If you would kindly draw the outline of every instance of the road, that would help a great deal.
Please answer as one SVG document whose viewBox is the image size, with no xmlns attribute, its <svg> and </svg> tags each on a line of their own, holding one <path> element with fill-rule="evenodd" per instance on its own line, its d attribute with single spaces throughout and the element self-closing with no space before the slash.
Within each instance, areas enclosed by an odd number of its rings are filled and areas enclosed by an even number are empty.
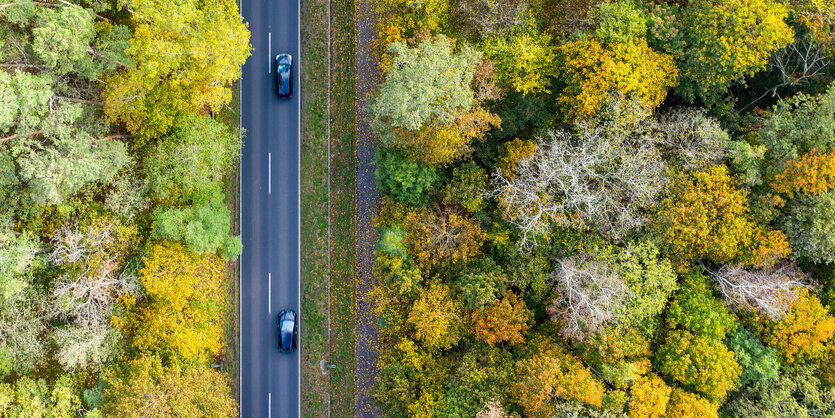
<svg viewBox="0 0 835 418">
<path fill-rule="evenodd" d="M 300 354 L 282 354 L 278 352 L 277 315 L 284 308 L 300 312 L 299 232 L 299 117 L 300 113 L 299 58 L 299 0 L 241 0 L 241 12 L 251 31 L 252 55 L 244 65 L 241 83 L 241 124 L 245 131 L 241 160 L 241 237 L 243 245 L 240 274 L 240 417 L 298 417 L 300 404 Z M 276 97 L 273 61 L 277 53 L 290 53 L 294 58 L 294 96 L 288 100 Z"/>
</svg>

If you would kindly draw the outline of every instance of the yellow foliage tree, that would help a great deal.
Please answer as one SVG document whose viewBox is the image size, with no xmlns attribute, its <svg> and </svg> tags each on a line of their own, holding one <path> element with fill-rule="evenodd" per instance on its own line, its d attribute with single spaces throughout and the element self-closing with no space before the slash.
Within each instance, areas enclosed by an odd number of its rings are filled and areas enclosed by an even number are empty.
<svg viewBox="0 0 835 418">
<path fill-rule="evenodd" d="M 671 418 L 718 418 L 718 406 L 699 396 L 677 387 L 673 387 L 670 397 L 665 416 Z"/>
<path fill-rule="evenodd" d="M 458 343 L 462 335 L 463 313 L 464 307 L 451 293 L 450 288 L 443 284 L 431 283 L 429 287 L 420 290 L 418 298 L 413 305 L 408 317 L 408 323 L 415 327 L 415 336 L 424 342 L 428 347 L 439 348 L 448 348 Z"/>
<path fill-rule="evenodd" d="M 796 160 L 787 161 L 782 172 L 776 175 L 771 185 L 775 192 L 786 194 L 791 198 L 797 192 L 807 195 L 819 195 L 835 187 L 835 152 L 819 154 L 814 148 L 811 152 Z"/>
<path fill-rule="evenodd" d="M 633 418 L 654 417 L 661 417 L 665 413 L 672 389 L 658 376 L 653 374 L 636 378 L 631 387 L 631 400 L 629 408 L 629 416 Z"/>
<path fill-rule="evenodd" d="M 794 302 L 789 312 L 778 321 L 773 321 L 765 317 L 757 317 L 755 321 L 764 343 L 769 346 L 777 349 L 784 364 L 791 364 L 815 360 L 820 358 L 827 352 L 825 343 L 835 335 L 835 319 L 821 303 L 819 299 L 805 290 Z"/>
<path fill-rule="evenodd" d="M 569 399 L 599 407 L 603 404 L 604 386 L 582 363 L 578 358 L 565 352 L 557 342 L 547 339 L 540 339 L 532 343 L 532 350 L 534 354 L 529 358 L 516 363 L 515 393 L 519 403 L 525 410 L 527 414 L 534 416 L 548 416 L 553 405 L 549 401 L 555 398 Z"/>
<path fill-rule="evenodd" d="M 567 84 L 556 100 L 569 120 L 588 118 L 596 114 L 609 94 L 615 93 L 638 100 L 645 106 L 651 109 L 661 104 L 665 98 L 668 89 L 675 87 L 678 73 L 673 57 L 653 50 L 642 37 L 623 42 L 603 43 L 592 37 L 588 37 L 565 43 L 558 48 L 558 55 L 562 62 L 557 74 Z"/>
<path fill-rule="evenodd" d="M 784 234 L 755 223 L 749 212 L 746 191 L 736 188 L 725 165 L 718 165 L 698 171 L 673 173 L 667 195 L 657 207 L 654 222 L 661 238 L 668 246 L 672 260 L 678 264 L 680 270 L 687 270 L 690 261 L 707 258 L 722 264 L 737 261 L 750 265 L 770 265 L 775 261 L 788 255 L 789 249 Z"/>
<path fill-rule="evenodd" d="M 222 319 L 226 312 L 224 297 L 226 293 L 226 265 L 219 257 L 210 254 L 196 255 L 178 243 L 161 243 L 153 246 L 143 258 L 143 267 L 140 271 L 140 281 L 145 289 L 147 300 L 134 309 L 128 322 L 134 331 L 133 346 L 141 351 L 156 353 L 166 358 L 173 356 L 189 362 L 207 361 L 221 349 L 223 336 Z"/>
</svg>

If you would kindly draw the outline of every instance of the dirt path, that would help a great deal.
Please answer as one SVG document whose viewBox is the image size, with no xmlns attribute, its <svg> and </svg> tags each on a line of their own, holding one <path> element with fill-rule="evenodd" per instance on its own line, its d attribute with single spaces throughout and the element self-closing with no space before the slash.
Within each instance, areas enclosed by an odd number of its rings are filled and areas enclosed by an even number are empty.
<svg viewBox="0 0 835 418">
<path fill-rule="evenodd" d="M 380 413 L 371 401 L 369 391 L 376 381 L 377 345 L 377 319 L 372 312 L 368 294 L 376 280 L 372 271 L 374 250 L 378 235 L 372 224 L 372 218 L 377 212 L 380 200 L 375 178 L 373 160 L 378 142 L 373 134 L 363 111 L 380 77 L 376 60 L 373 54 L 372 47 L 376 31 L 375 0 L 356 0 L 356 34 L 357 38 L 356 57 L 357 97 L 357 160 L 356 220 L 357 242 L 357 293 L 356 358 L 356 413 L 358 417 L 378 417 Z"/>
</svg>

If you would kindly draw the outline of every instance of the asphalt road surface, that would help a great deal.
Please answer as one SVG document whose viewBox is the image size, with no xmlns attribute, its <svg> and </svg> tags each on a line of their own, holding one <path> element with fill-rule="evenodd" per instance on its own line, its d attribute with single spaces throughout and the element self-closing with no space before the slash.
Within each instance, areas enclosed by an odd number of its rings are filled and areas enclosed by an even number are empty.
<svg viewBox="0 0 835 418">
<path fill-rule="evenodd" d="M 278 313 L 285 309 L 300 310 L 299 257 L 299 92 L 299 0 L 241 0 L 241 12 L 251 31 L 252 55 L 243 66 L 241 98 L 241 122 L 245 132 L 241 161 L 241 234 L 242 244 L 240 290 L 240 417 L 298 417 L 300 404 L 299 353 L 283 354 L 278 351 Z M 281 99 L 276 96 L 274 59 L 279 52 L 293 55 L 293 98 Z"/>
</svg>

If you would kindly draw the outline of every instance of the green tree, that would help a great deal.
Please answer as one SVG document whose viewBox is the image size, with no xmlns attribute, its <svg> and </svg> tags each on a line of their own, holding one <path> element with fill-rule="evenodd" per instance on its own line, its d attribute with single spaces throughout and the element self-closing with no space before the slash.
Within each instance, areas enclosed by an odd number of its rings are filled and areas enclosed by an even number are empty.
<svg viewBox="0 0 835 418">
<path fill-rule="evenodd" d="M 625 42 L 637 38 L 643 38 L 647 32 L 647 17 L 641 9 L 637 6 L 633 0 L 622 0 L 608 1 L 608 0 L 597 5 L 595 9 L 591 12 L 596 27 L 593 33 L 596 38 L 606 42 Z"/>
<path fill-rule="evenodd" d="M 54 9 L 46 7 L 38 8 L 32 35 L 33 39 L 32 46 L 39 59 L 47 66 L 55 69 L 57 74 L 66 74 L 72 72 L 87 72 L 86 67 L 92 67 L 92 56 L 87 52 L 96 34 L 94 23 L 95 13 L 91 10 L 75 5 L 62 5 Z"/>
<path fill-rule="evenodd" d="M 235 400 L 230 392 L 227 376 L 210 368 L 206 365 L 194 366 L 182 366 L 176 363 L 170 366 L 165 366 L 158 356 L 142 356 L 130 362 L 121 375 L 110 373 L 107 377 L 107 385 L 104 391 L 102 411 L 106 416 L 139 417 L 164 417 L 168 416 L 197 417 L 225 417 L 234 416 L 238 410 Z"/>
<path fill-rule="evenodd" d="M 822 416 L 830 416 L 835 414 L 835 388 L 822 385 L 816 374 L 816 370 L 813 365 L 789 368 L 774 379 L 767 379 L 759 381 L 748 387 L 728 402 L 722 409 L 731 416 L 747 418 L 773 416 L 809 417 Z"/>
<path fill-rule="evenodd" d="M 149 157 L 145 159 L 145 168 L 147 172 L 147 180 L 152 191 L 162 199 L 172 198 L 176 200 L 206 193 L 219 187 L 223 179 L 234 167 L 239 155 L 241 143 L 238 133 L 232 131 L 225 125 L 207 116 L 188 114 L 179 119 L 173 128 L 171 134 L 157 143 Z"/>
<path fill-rule="evenodd" d="M 375 159 L 376 170 L 375 175 L 381 192 L 412 206 L 420 206 L 428 200 L 440 178 L 436 170 L 421 163 L 404 157 L 402 153 L 396 150 L 383 147 L 379 147 Z"/>
<path fill-rule="evenodd" d="M 179 241 L 185 243 L 191 251 L 199 254 L 206 253 L 218 253 L 226 259 L 234 259 L 241 253 L 242 247 L 239 236 L 229 236 L 231 224 L 231 215 L 228 208 L 222 199 L 221 193 L 217 192 L 206 200 L 200 200 L 192 204 L 179 207 L 158 208 L 153 214 L 153 226 L 156 236 L 169 241 Z"/>
<path fill-rule="evenodd" d="M 110 121 L 123 121 L 130 131 L 154 138 L 166 133 L 180 114 L 195 113 L 205 108 L 217 111 L 232 98 L 231 83 L 240 77 L 240 68 L 250 53 L 248 26 L 243 22 L 235 2 L 230 0 L 218 0 L 207 2 L 192 0 L 173 3 L 160 0 L 120 0 L 119 4 L 131 13 L 131 23 L 134 28 L 129 51 L 134 65 L 109 77 L 105 99 L 105 110 Z"/>
<path fill-rule="evenodd" d="M 794 31 L 786 24 L 787 8 L 779 2 L 768 0 L 695 0 L 685 8 L 681 17 L 681 30 L 686 47 L 680 59 L 681 81 L 678 91 L 681 95 L 692 102 L 697 97 L 707 104 L 714 104 L 732 83 L 739 82 L 765 68 L 771 54 L 789 44 L 794 38 Z"/>
<path fill-rule="evenodd" d="M 484 206 L 484 195 L 487 189 L 488 176 L 484 170 L 473 162 L 469 161 L 453 169 L 452 178 L 446 185 L 443 201 L 447 203 L 457 203 L 470 212 L 478 212 Z"/>
<path fill-rule="evenodd" d="M 713 296 L 707 281 L 703 275 L 696 273 L 688 276 L 668 309 L 665 321 L 667 329 L 663 344 L 658 349 L 655 359 L 655 364 L 658 371 L 687 388 L 716 401 L 722 400 L 728 391 L 736 386 L 742 370 L 731 351 L 722 343 L 726 334 L 736 326 L 736 318 L 727 311 L 722 301 Z"/>
<path fill-rule="evenodd" d="M 20 233 L 15 232 L 8 221 L 0 221 L 0 297 L 9 299 L 22 291 L 28 286 L 30 279 L 27 274 L 40 248 L 39 240 L 26 232 Z"/>
<path fill-rule="evenodd" d="M 743 371 L 740 377 L 740 385 L 744 386 L 750 383 L 776 378 L 778 374 L 779 366 L 774 348 L 763 346 L 757 336 L 740 325 L 736 330 L 728 335 L 726 342 L 729 349 L 734 352 L 735 356 Z"/>
<path fill-rule="evenodd" d="M 538 30 L 534 21 L 531 19 L 516 28 L 511 36 L 498 35 L 490 37 L 485 43 L 485 54 L 495 60 L 497 68 L 496 76 L 500 85 L 525 95 L 540 93 L 550 93 L 549 89 L 554 71 L 553 63 L 556 56 L 556 52 L 549 34 Z"/>
</svg>

